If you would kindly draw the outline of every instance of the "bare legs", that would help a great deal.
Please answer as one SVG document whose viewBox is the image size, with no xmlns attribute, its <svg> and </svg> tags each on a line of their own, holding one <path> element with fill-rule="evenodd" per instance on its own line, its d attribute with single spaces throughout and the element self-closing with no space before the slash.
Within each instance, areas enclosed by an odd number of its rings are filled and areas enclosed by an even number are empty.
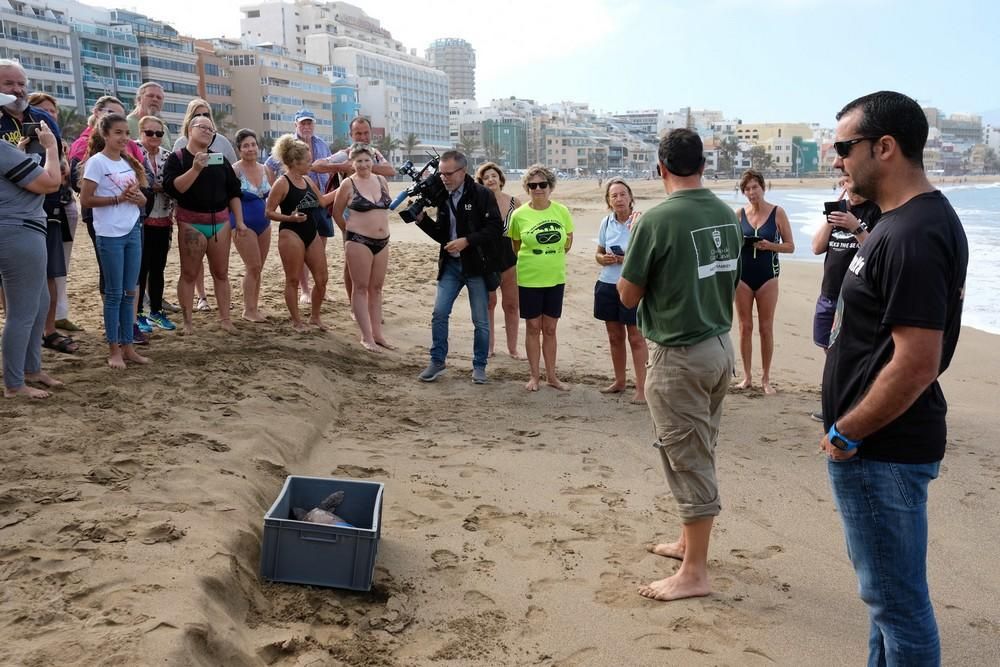
<svg viewBox="0 0 1000 667">
<path fill-rule="evenodd" d="M 178 283 L 178 299 L 183 311 L 183 332 L 187 334 L 193 333 L 192 309 L 193 297 L 199 272 L 203 271 L 203 259 L 207 254 L 209 267 L 213 280 L 221 325 L 223 329 L 229 332 L 235 331 L 229 316 L 230 290 L 228 279 L 228 270 L 230 243 L 230 229 L 228 223 L 218 225 L 215 235 L 209 240 L 188 223 L 179 222 L 179 248 L 181 263 L 181 274 Z"/>
<path fill-rule="evenodd" d="M 362 335 L 361 344 L 371 352 L 380 352 L 380 346 L 390 350 L 395 348 L 385 339 L 382 329 L 382 293 L 389 257 L 388 246 L 375 255 L 364 243 L 349 241 L 345 243 L 345 264 L 352 279 L 351 309 Z"/>
<path fill-rule="evenodd" d="M 753 314 L 753 305 L 756 300 L 762 362 L 762 388 L 765 394 L 772 395 L 776 393 L 770 382 L 770 370 L 773 357 L 773 332 L 774 318 L 779 291 L 778 278 L 767 281 L 755 293 L 742 281 L 738 284 L 734 302 L 739 322 L 740 342 L 740 353 L 743 367 L 744 377 L 737 387 L 741 389 L 749 388 L 752 384 L 751 366 L 752 358 Z"/>
<path fill-rule="evenodd" d="M 284 299 L 289 312 L 293 327 L 296 331 L 303 332 L 308 330 L 307 325 L 302 321 L 299 309 L 299 291 L 302 272 L 311 272 L 315 284 L 308 294 L 311 305 L 311 313 L 309 323 L 322 330 L 327 330 L 321 319 L 321 308 L 325 296 L 328 273 L 324 245 L 315 237 L 307 249 L 299 235 L 288 229 L 279 232 L 278 247 L 285 275 Z"/>
<path fill-rule="evenodd" d="M 605 321 L 607 330 L 614 373 L 614 382 L 600 391 L 607 394 L 614 393 L 619 393 L 625 390 L 627 383 L 626 371 L 627 353 L 625 343 L 627 339 L 631 351 L 636 378 L 636 390 L 631 402 L 637 404 L 645 403 L 645 386 L 646 364 L 648 357 L 647 343 L 636 325 L 627 325 L 617 322 Z"/>
<path fill-rule="evenodd" d="M 557 343 L 556 332 L 558 319 L 543 315 L 526 321 L 526 328 L 525 347 L 529 363 L 530 378 L 524 387 L 529 391 L 538 391 L 540 382 L 540 360 L 544 359 L 546 371 L 546 381 L 548 385 L 556 389 L 565 391 L 570 388 L 560 381 L 556 374 L 556 365 Z"/>
<path fill-rule="evenodd" d="M 518 309 L 518 291 L 516 273 L 516 267 L 512 267 L 501 274 L 501 281 L 499 289 L 501 304 L 504 316 L 504 322 L 508 353 L 513 359 L 523 359 L 518 350 L 518 333 L 520 319 Z M 495 355 L 494 314 L 497 303 L 497 290 L 489 293 L 488 307 L 490 332 L 489 353 L 491 357 Z"/>
<path fill-rule="evenodd" d="M 271 229 L 269 227 L 259 236 L 251 230 L 241 236 L 237 234 L 234 237 L 234 243 L 245 265 L 245 274 L 243 280 L 243 286 L 244 308 L 242 314 L 243 319 L 253 322 L 263 322 L 267 320 L 259 311 L 259 297 L 260 293 L 262 269 L 270 244 Z"/>
</svg>

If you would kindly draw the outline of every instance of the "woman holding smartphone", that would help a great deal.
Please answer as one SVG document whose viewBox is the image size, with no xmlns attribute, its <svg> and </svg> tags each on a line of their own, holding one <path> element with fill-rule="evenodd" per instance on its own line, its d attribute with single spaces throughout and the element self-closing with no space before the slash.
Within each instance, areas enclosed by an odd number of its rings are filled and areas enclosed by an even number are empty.
<svg viewBox="0 0 1000 667">
<path fill-rule="evenodd" d="M 197 117 L 191 121 L 189 128 L 190 136 L 187 146 L 169 155 L 163 167 L 163 191 L 176 200 L 175 215 L 178 225 L 178 235 L 181 266 L 181 275 L 178 284 L 178 298 L 183 311 L 183 333 L 193 333 L 192 313 L 195 283 L 206 254 L 214 283 L 221 327 L 227 332 L 234 333 L 235 329 L 230 319 L 230 287 L 228 281 L 228 270 L 230 247 L 230 212 L 235 220 L 235 233 L 240 236 L 249 233 L 243 221 L 240 182 L 231 164 L 221 153 L 211 153 L 208 148 L 215 136 L 214 123 L 208 117 Z"/>
<path fill-rule="evenodd" d="M 605 322 L 608 335 L 615 381 L 600 392 L 613 395 L 626 389 L 626 366 L 627 354 L 625 345 L 626 339 L 631 349 L 636 378 L 636 389 L 631 402 L 637 404 L 645 403 L 644 388 L 648 351 L 645 339 L 637 327 L 637 308 L 627 308 L 621 303 L 616 286 L 621 274 L 625 253 L 628 247 L 632 227 L 638 220 L 640 213 L 634 210 L 634 197 L 628 184 L 620 178 L 611 178 L 605 184 L 605 203 L 611 211 L 601 222 L 595 259 L 603 267 L 595 285 L 594 304 L 594 317 Z"/>
<path fill-rule="evenodd" d="M 745 241 L 741 256 L 741 273 L 735 296 L 735 307 L 739 321 L 740 347 L 744 377 L 736 386 L 742 390 L 752 386 L 751 368 L 753 328 L 753 306 L 756 301 L 763 369 L 761 383 L 764 394 L 771 395 L 777 393 L 770 383 L 770 369 L 773 356 L 773 325 L 778 295 L 779 253 L 794 253 L 794 243 L 788 216 L 781 207 L 771 204 L 764 199 L 765 183 L 763 176 L 755 170 L 746 170 L 740 181 L 740 188 L 748 201 L 748 206 L 740 209 L 738 215 Z"/>
<path fill-rule="evenodd" d="M 310 295 L 311 303 L 310 324 L 321 330 L 327 330 L 321 319 L 321 308 L 325 296 L 328 271 L 324 244 L 318 236 L 317 219 L 334 200 L 337 190 L 322 195 L 309 175 L 312 165 L 310 146 L 290 134 L 279 137 L 274 146 L 274 154 L 287 171 L 272 185 L 265 207 L 266 214 L 270 220 L 279 222 L 278 247 L 285 275 L 284 295 L 294 330 L 301 332 L 307 331 L 307 326 L 301 319 L 298 296 L 300 278 L 304 265 L 312 273 L 314 285 Z"/>
</svg>

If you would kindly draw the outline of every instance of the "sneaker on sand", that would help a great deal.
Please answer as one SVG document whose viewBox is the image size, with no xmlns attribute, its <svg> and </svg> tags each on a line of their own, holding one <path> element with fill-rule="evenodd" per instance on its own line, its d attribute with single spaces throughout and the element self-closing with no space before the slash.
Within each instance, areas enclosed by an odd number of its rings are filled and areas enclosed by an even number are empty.
<svg viewBox="0 0 1000 667">
<path fill-rule="evenodd" d="M 428 366 L 418 376 L 421 381 L 428 382 L 433 382 L 445 372 L 446 367 L 444 363 L 436 362 L 432 360 Z"/>
<path fill-rule="evenodd" d="M 170 320 L 164 312 L 160 311 L 160 312 L 153 313 L 148 316 L 147 321 L 151 324 L 163 330 L 172 331 L 176 329 L 176 325 Z"/>
<path fill-rule="evenodd" d="M 135 323 L 138 328 L 138 330 L 145 334 L 152 333 L 153 329 L 153 325 L 149 322 L 146 316 L 140 313 L 137 317 Z"/>
<path fill-rule="evenodd" d="M 210 311 L 211 308 L 206 298 L 199 298 L 197 303 L 196 310 L 201 311 Z"/>
<path fill-rule="evenodd" d="M 483 384 L 487 383 L 487 377 L 485 368 L 474 368 L 472 372 L 472 379 L 473 383 L 478 384 Z"/>
<path fill-rule="evenodd" d="M 139 328 L 137 322 L 133 328 L 133 343 L 136 345 L 149 345 L 149 337 L 143 332 Z"/>
<path fill-rule="evenodd" d="M 822 412 L 813 412 L 809 415 L 812 420 L 822 423 L 824 421 L 823 417 Z"/>
<path fill-rule="evenodd" d="M 169 313 L 179 313 L 182 309 L 177 305 L 171 303 L 164 299 L 162 301 L 162 312 Z"/>
</svg>

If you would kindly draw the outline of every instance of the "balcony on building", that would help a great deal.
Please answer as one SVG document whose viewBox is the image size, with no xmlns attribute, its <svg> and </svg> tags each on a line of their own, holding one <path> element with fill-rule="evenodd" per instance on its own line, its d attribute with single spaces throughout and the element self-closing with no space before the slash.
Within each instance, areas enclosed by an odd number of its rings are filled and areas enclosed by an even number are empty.
<svg viewBox="0 0 1000 667">
<path fill-rule="evenodd" d="M 72 50 L 64 33 L 52 32 L 23 25 L 18 22 L 2 19 L 0 23 L 0 39 L 5 39 L 42 48 L 45 54 L 47 49 L 54 50 L 60 53 L 64 52 L 68 53 Z"/>
</svg>

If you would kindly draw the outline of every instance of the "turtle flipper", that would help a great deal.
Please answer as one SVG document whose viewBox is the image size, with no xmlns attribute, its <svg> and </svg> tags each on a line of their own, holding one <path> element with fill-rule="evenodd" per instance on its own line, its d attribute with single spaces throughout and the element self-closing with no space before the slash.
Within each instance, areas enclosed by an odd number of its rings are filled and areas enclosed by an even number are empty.
<svg viewBox="0 0 1000 667">
<path fill-rule="evenodd" d="M 343 501 L 345 494 L 343 490 L 339 490 L 332 493 L 318 505 L 318 508 L 331 512 L 339 506 Z"/>
<path fill-rule="evenodd" d="M 293 516 L 297 520 L 302 521 L 306 520 L 306 517 L 308 513 L 307 511 L 301 508 L 296 507 L 292 509 Z"/>
</svg>

